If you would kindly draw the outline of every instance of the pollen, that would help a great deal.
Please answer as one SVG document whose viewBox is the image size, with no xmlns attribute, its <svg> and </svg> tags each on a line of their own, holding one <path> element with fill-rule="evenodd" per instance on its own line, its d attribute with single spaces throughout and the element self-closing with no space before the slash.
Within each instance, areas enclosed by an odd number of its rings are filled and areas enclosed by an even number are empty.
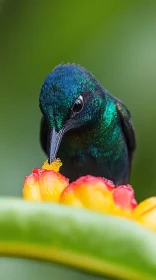
<svg viewBox="0 0 156 280">
<path fill-rule="evenodd" d="M 48 160 L 45 161 L 42 167 L 42 169 L 56 171 L 54 172 L 59 172 L 59 170 L 62 165 L 62 163 L 60 159 L 58 159 L 60 158 L 56 159 L 50 164 L 49 165 Z"/>
</svg>

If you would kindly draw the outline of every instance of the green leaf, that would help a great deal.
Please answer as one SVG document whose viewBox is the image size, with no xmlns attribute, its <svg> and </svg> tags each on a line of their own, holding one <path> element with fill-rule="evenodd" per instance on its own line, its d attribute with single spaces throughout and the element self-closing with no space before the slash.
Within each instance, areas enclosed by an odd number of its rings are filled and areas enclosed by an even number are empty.
<svg viewBox="0 0 156 280">
<path fill-rule="evenodd" d="M 151 231 L 132 221 L 122 218 L 109 215 L 100 214 L 92 211 L 50 203 L 45 203 L 27 202 L 20 199 L 0 199 L 0 256 L 14 256 L 38 259 L 45 261 L 50 261 L 83 270 L 90 273 L 102 275 L 108 277 L 115 277 L 119 279 L 132 280 L 138 279 L 145 280 L 154 280 L 156 276 L 156 234 Z"/>
</svg>

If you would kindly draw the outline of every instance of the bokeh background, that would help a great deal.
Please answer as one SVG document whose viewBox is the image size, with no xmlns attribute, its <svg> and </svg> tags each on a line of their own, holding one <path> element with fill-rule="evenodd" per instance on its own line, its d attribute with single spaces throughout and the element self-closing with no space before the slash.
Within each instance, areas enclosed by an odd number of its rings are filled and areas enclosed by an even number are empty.
<svg viewBox="0 0 156 280">
<path fill-rule="evenodd" d="M 83 66 L 93 73 L 102 84 L 106 88 L 125 103 L 131 112 L 136 132 L 137 148 L 134 160 L 131 182 L 135 190 L 138 201 L 156 194 L 156 102 L 156 2 L 140 0 L 131 1 L 111 0 L 107 1 L 101 0 L 92 1 L 88 0 L 71 1 L 41 0 L 36 1 L 24 0 L 0 0 L 0 118 L 0 125 L 1 129 L 0 140 L 0 155 L 1 159 L 0 168 L 0 196 L 21 196 L 24 177 L 35 167 L 40 167 L 46 158 L 40 147 L 39 140 L 39 128 L 41 115 L 38 104 L 40 89 L 47 73 L 52 71 L 55 66 L 62 62 L 74 62 Z M 0 279 L 7 279 L 11 274 L 12 279 L 51 279 L 51 274 L 55 270 L 49 265 L 23 261 L 0 259 L 0 274 L 4 276 Z M 79 279 L 79 274 L 71 277 Z"/>
</svg>

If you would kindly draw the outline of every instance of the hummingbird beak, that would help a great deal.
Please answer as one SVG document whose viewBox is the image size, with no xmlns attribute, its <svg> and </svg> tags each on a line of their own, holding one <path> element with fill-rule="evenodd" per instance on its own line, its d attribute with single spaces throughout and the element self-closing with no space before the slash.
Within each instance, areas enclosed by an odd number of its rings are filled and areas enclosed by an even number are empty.
<svg viewBox="0 0 156 280">
<path fill-rule="evenodd" d="M 49 153 L 49 157 L 48 161 L 50 165 L 54 160 L 56 157 L 61 141 L 64 133 L 64 129 L 62 129 L 58 132 L 56 132 L 55 128 L 53 128 L 50 133 L 50 140 Z"/>
</svg>

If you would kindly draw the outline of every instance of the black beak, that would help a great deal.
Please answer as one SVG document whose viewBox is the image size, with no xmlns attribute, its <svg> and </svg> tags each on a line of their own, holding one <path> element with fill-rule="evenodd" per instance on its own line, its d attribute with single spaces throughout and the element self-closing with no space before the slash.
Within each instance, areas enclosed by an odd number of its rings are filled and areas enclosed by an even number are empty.
<svg viewBox="0 0 156 280">
<path fill-rule="evenodd" d="M 60 145 L 64 132 L 64 130 L 62 129 L 58 132 L 56 132 L 55 128 L 53 128 L 50 133 L 50 140 L 49 153 L 49 157 L 48 161 L 50 165 L 54 160 L 55 159 Z"/>
</svg>

